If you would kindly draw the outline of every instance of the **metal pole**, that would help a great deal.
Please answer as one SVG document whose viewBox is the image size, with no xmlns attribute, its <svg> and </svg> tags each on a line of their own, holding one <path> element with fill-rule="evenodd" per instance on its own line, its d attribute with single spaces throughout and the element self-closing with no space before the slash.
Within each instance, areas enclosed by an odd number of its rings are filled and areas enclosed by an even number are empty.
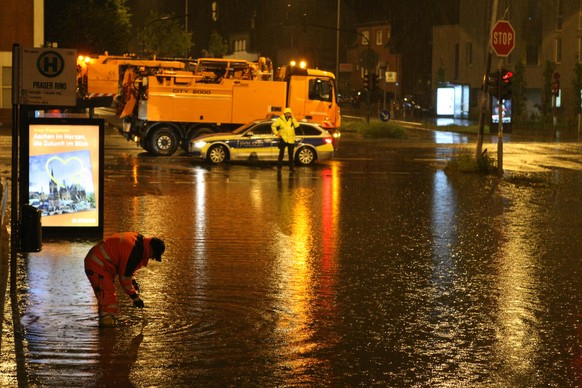
<svg viewBox="0 0 582 388">
<path fill-rule="evenodd" d="M 188 0 L 185 0 L 185 16 L 184 14 L 185 20 L 185 32 L 188 33 Z"/>
<path fill-rule="evenodd" d="M 492 58 L 492 49 L 489 36 L 488 43 L 489 41 L 489 48 L 487 58 L 485 73 L 482 83 L 482 93 L 480 110 L 479 121 L 478 135 L 477 140 L 476 151 L 475 155 L 476 159 L 480 159 L 482 154 L 482 149 L 484 132 L 485 118 L 485 109 L 487 101 L 487 76 L 490 70 Z M 489 30 L 490 34 L 497 19 L 498 0 L 494 0 L 492 10 L 490 23 Z"/>
<path fill-rule="evenodd" d="M 501 94 L 502 80 L 501 71 L 503 62 L 503 58 L 498 58 L 498 88 L 499 92 L 498 99 L 498 157 L 498 173 L 501 177 L 503 174 L 503 106 Z"/>
<path fill-rule="evenodd" d="M 340 60 L 339 56 L 340 48 L 340 12 L 341 0 L 337 0 L 337 13 L 336 34 L 336 75 L 335 73 L 336 81 L 336 85 L 339 86 L 339 66 Z"/>
<path fill-rule="evenodd" d="M 386 71 L 384 72 L 383 83 L 383 110 L 386 110 L 386 90 L 387 86 L 386 77 Z"/>
<path fill-rule="evenodd" d="M 21 65 L 20 46 L 14 43 L 12 53 L 12 163 L 11 186 L 11 269 L 15 266 L 19 242 L 19 230 L 18 213 L 19 203 L 18 199 L 19 153 L 19 138 L 20 116 L 20 71 Z"/>
</svg>

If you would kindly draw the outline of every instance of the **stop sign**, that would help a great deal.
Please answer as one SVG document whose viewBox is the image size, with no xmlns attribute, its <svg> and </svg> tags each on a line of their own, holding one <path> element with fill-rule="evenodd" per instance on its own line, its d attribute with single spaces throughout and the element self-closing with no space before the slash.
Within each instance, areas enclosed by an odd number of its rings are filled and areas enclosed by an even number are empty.
<svg viewBox="0 0 582 388">
<path fill-rule="evenodd" d="M 505 57 L 509 55 L 514 48 L 515 44 L 515 31 L 511 25 L 509 21 L 503 20 L 499 20 L 495 25 L 492 30 L 491 35 L 491 45 L 497 56 L 501 57 Z"/>
</svg>

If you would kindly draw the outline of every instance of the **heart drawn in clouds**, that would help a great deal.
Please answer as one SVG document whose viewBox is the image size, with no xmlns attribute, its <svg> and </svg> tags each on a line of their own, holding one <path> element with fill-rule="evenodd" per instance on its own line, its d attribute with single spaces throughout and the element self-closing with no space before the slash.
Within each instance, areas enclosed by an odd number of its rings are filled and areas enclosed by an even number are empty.
<svg viewBox="0 0 582 388">
<path fill-rule="evenodd" d="M 84 165 L 81 159 L 77 157 L 70 157 L 66 159 L 62 159 L 61 157 L 57 156 L 53 156 L 46 161 L 45 167 L 47 174 L 53 182 L 55 182 L 59 187 L 67 189 L 63 182 L 62 182 L 53 175 L 51 170 L 49 167 L 52 161 L 57 161 L 64 165 L 66 165 L 72 162 L 77 162 L 79 165 L 79 169 L 71 175 L 71 179 L 73 184 L 81 183 L 81 179 L 83 174 Z"/>
</svg>

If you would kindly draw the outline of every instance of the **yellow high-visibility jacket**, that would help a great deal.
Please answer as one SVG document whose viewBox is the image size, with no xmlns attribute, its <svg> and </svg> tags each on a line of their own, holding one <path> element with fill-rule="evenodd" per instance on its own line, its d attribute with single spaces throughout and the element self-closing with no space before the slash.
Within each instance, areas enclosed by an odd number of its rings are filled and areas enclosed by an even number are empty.
<svg viewBox="0 0 582 388">
<path fill-rule="evenodd" d="M 283 114 L 273 123 L 271 127 L 274 134 L 281 137 L 281 138 L 285 143 L 292 144 L 295 142 L 295 128 L 299 128 L 299 124 L 294 117 L 291 116 L 288 121 Z"/>
</svg>

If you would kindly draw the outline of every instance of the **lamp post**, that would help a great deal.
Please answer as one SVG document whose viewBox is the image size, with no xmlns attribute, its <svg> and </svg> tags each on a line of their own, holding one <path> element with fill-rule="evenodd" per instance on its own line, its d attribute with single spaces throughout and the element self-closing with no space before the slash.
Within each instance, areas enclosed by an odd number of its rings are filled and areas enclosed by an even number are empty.
<svg viewBox="0 0 582 388">
<path fill-rule="evenodd" d="M 341 0 L 337 0 L 337 13 L 336 34 L 336 75 L 335 73 L 336 79 L 336 85 L 340 86 L 339 85 L 339 69 L 340 59 L 339 55 L 340 49 L 340 12 Z"/>
</svg>

